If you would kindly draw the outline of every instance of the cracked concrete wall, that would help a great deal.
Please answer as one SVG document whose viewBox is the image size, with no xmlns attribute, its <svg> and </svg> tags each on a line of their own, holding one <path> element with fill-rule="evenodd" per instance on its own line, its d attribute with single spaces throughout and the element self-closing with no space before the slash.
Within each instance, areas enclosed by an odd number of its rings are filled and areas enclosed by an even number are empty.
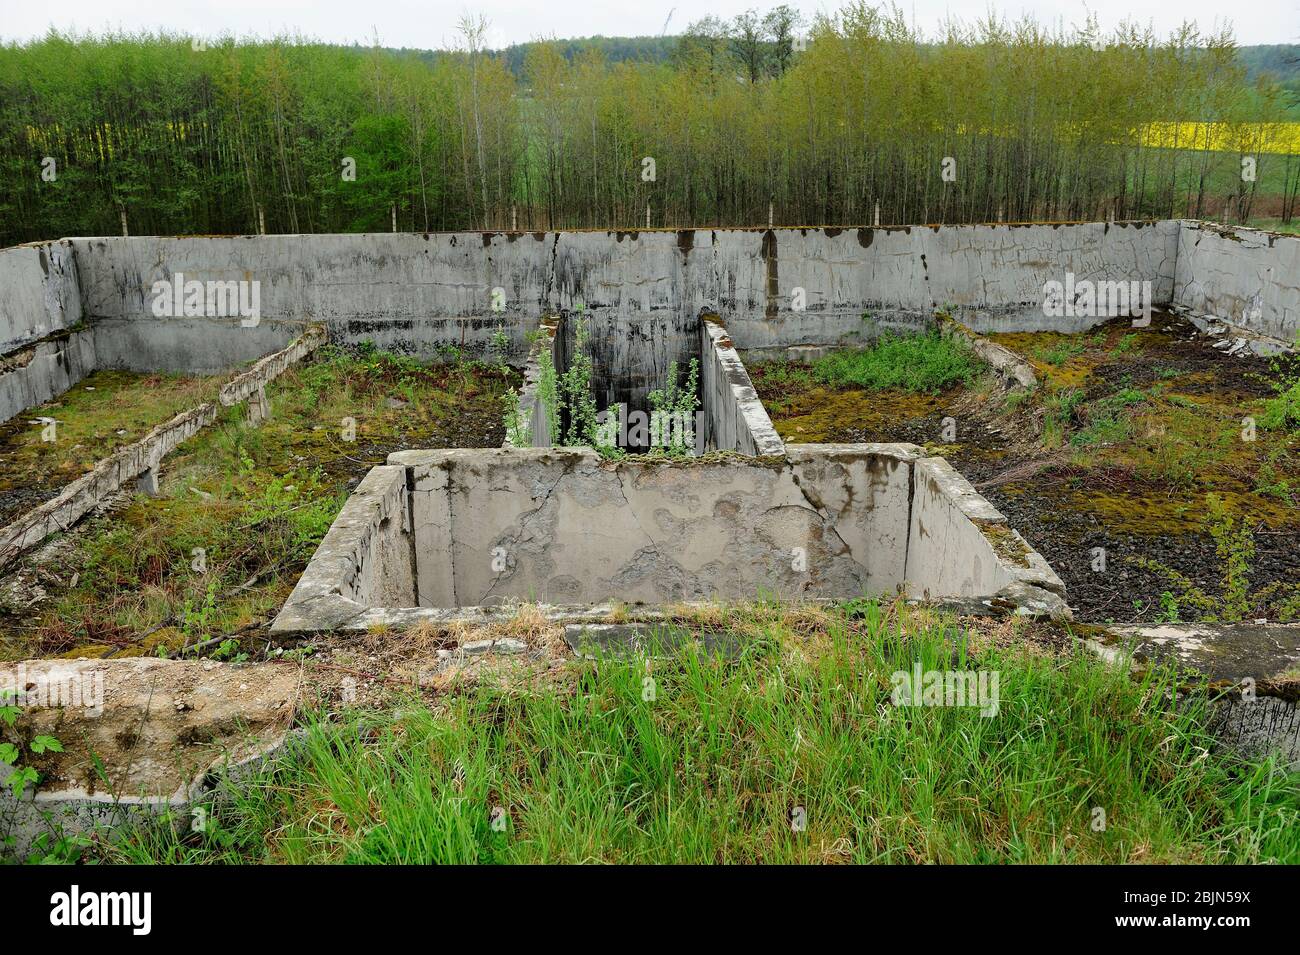
<svg viewBox="0 0 1300 955">
<path fill-rule="evenodd" d="M 316 551 L 275 622 L 277 629 L 300 630 L 331 629 L 370 606 L 418 606 L 414 567 L 406 467 L 379 466 L 372 469 L 352 493 Z"/>
<path fill-rule="evenodd" d="M 1073 272 L 1077 280 L 1151 280 L 1154 303 L 1170 302 L 1179 231 L 1177 221 L 1067 224 L 919 226 L 861 229 L 718 230 L 714 235 L 719 311 L 735 341 L 745 350 L 857 341 L 887 331 L 914 331 L 929 325 L 934 309 L 948 305 L 957 319 L 977 331 L 1052 329 L 1077 332 L 1100 319 L 1050 319 L 1043 316 L 1044 284 Z M 804 309 L 793 308 L 797 288 L 803 290 Z"/>
<path fill-rule="evenodd" d="M 155 365 L 190 371 L 215 363 L 234 364 L 282 347 L 310 321 L 326 324 L 333 340 L 344 342 L 372 341 L 384 350 L 434 355 L 439 345 L 462 345 L 471 353 L 485 353 L 497 328 L 505 328 L 514 340 L 520 361 L 525 353 L 524 332 L 534 326 L 551 282 L 555 235 L 543 233 L 512 234 L 468 233 L 419 235 L 395 234 L 97 238 L 75 240 L 86 314 L 113 328 L 125 345 L 113 358 L 129 361 L 133 349 L 142 348 Z M 254 329 L 241 328 L 238 321 L 153 317 L 150 307 L 152 283 L 180 273 L 198 280 L 257 280 L 260 284 L 262 322 Z"/>
<path fill-rule="evenodd" d="M 68 239 L 53 242 L 37 243 L 0 250 L 0 356 L 75 326 L 82 320 L 82 304 L 72 244 Z"/>
<path fill-rule="evenodd" d="M 63 393 L 95 370 L 97 366 L 93 332 L 88 329 L 78 329 L 69 333 L 56 334 L 32 345 L 0 358 L 0 424 Z"/>
<path fill-rule="evenodd" d="M 606 365 L 627 364 L 638 377 L 608 399 L 638 406 L 647 390 L 660 384 L 672 359 L 683 364 L 696 354 L 696 319 L 705 309 L 719 312 L 737 346 L 745 349 L 859 341 L 888 330 L 926 327 L 935 308 L 951 303 L 959 320 L 977 330 L 1087 327 L 1086 319 L 1047 319 L 1042 316 L 1043 284 L 1073 271 L 1077 279 L 1150 280 L 1157 305 L 1172 298 L 1179 222 L 926 226 L 861 229 L 695 230 L 187 237 L 73 238 L 84 313 L 109 332 L 99 342 L 109 362 L 147 361 L 154 367 L 197 371 L 247 360 L 282 346 L 308 321 L 323 322 L 337 342 L 373 341 L 381 348 L 430 356 L 443 344 L 454 344 L 473 354 L 484 352 L 498 328 L 511 336 L 516 361 L 527 356 L 526 336 L 544 314 L 583 314 L 591 324 L 594 355 Z M 263 320 L 257 329 L 242 329 L 237 322 L 154 317 L 149 307 L 152 282 L 179 273 L 199 280 L 259 280 Z M 795 289 L 803 289 L 804 308 L 795 308 Z"/>
<path fill-rule="evenodd" d="M 719 456 L 675 462 L 628 459 L 614 463 L 582 449 L 469 449 L 397 452 L 368 475 L 338 517 L 272 627 L 282 633 L 417 620 L 419 614 L 482 613 L 520 600 L 573 608 L 617 601 L 654 607 L 701 600 L 747 600 L 769 592 L 789 600 L 841 599 L 906 591 L 913 596 L 967 598 L 1067 616 L 1061 583 L 1042 559 L 1005 525 L 1005 520 L 940 458 L 928 458 L 913 444 L 791 446 L 783 458 Z M 402 518 L 405 492 L 410 529 Z"/>
<path fill-rule="evenodd" d="M 1224 228 L 1193 221 L 1183 221 L 1180 235 L 1173 301 L 1199 315 L 1210 315 L 1250 332 L 1294 344 L 1300 336 L 1300 237 L 1286 236 L 1242 228 Z"/>
<path fill-rule="evenodd" d="M 871 492 L 876 509 L 906 515 L 907 481 L 878 483 L 873 493 L 863 483 L 866 465 L 801 470 L 782 461 L 772 465 L 734 458 L 678 464 L 626 461 L 610 465 L 592 451 L 532 449 L 509 452 L 470 450 L 397 453 L 389 461 L 410 467 L 419 595 L 421 606 L 491 606 L 518 599 L 560 604 L 589 604 L 611 599 L 658 604 L 712 598 L 745 599 L 768 589 L 786 598 L 851 596 L 874 590 L 872 561 L 887 553 L 887 542 L 871 536 L 871 523 L 852 525 L 862 563 L 836 528 L 842 514 L 826 509 L 826 499 L 844 507 Z M 901 565 L 889 569 L 887 585 L 896 578 Z M 889 451 L 877 450 L 864 457 L 890 457 Z M 811 498 L 804 486 L 811 480 L 817 487 Z"/>
</svg>

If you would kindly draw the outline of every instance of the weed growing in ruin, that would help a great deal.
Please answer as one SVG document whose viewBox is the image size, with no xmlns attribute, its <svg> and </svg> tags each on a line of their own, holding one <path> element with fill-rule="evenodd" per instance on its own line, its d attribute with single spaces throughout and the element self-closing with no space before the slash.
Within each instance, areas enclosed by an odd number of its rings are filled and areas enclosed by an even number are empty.
<svg viewBox="0 0 1300 955">
<path fill-rule="evenodd" d="M 908 391 L 934 394 L 959 383 L 970 384 L 974 379 L 980 364 L 964 340 L 934 332 L 916 336 L 886 336 L 865 349 L 836 351 L 813 362 L 811 374 L 819 382 L 830 387 L 841 388 L 853 387 L 877 390 L 896 388 Z"/>
<path fill-rule="evenodd" d="M 699 375 L 699 361 L 691 358 L 685 388 L 679 386 L 678 363 L 674 361 L 670 362 L 664 387 L 650 391 L 648 397 L 651 413 L 651 439 L 654 447 L 671 456 L 685 456 L 691 454 L 695 446 L 694 422 L 696 412 L 700 405 L 698 393 Z"/>
<path fill-rule="evenodd" d="M 507 439 L 511 445 L 517 448 L 530 447 L 532 442 L 531 425 L 525 418 L 520 406 L 519 393 L 513 386 L 502 395 L 503 422 L 505 426 Z"/>
<path fill-rule="evenodd" d="M 559 378 L 559 391 L 563 402 L 567 426 L 562 444 L 566 446 L 585 446 L 592 447 L 596 446 L 597 408 L 592 386 L 593 374 L 593 363 L 587 348 L 589 333 L 587 322 L 580 316 L 575 319 L 575 344 L 569 367 Z"/>
<path fill-rule="evenodd" d="M 1126 559 L 1135 565 L 1164 577 L 1175 587 L 1176 593 L 1166 593 L 1162 606 L 1173 611 L 1172 619 L 1176 621 L 1183 610 L 1190 610 L 1198 620 L 1235 622 L 1272 612 L 1277 620 L 1288 621 L 1300 617 L 1300 584 L 1279 581 L 1258 590 L 1251 590 L 1250 578 L 1256 550 L 1253 525 L 1230 514 L 1217 495 L 1207 494 L 1205 498 L 1207 513 L 1205 528 L 1215 542 L 1217 555 L 1221 563 L 1220 583 L 1217 593 L 1209 593 L 1178 571 L 1160 562 L 1141 556 L 1132 556 Z"/>
<path fill-rule="evenodd" d="M 0 763 L 11 768 L 6 783 L 15 797 L 20 796 L 28 785 L 35 785 L 41 776 L 36 769 L 23 760 L 23 749 L 28 750 L 28 758 L 48 752 L 63 752 L 63 747 L 59 740 L 47 735 L 37 735 L 24 744 L 0 739 Z M 22 709 L 10 702 L 16 697 L 16 690 L 0 690 L 0 725 L 13 732 Z"/>
</svg>

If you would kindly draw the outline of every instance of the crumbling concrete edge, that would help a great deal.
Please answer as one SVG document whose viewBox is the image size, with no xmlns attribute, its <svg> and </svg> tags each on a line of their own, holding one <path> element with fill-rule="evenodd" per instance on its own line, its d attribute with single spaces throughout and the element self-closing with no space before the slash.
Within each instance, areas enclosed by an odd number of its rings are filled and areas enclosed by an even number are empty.
<svg viewBox="0 0 1300 955">
<path fill-rule="evenodd" d="M 979 532 L 997 564 L 1013 581 L 1008 598 L 1021 594 L 1031 602 L 1048 602 L 1053 608 L 1052 616 L 1068 619 L 1071 615 L 1065 602 L 1066 589 L 1063 581 L 1043 556 L 1031 546 L 1009 523 L 1006 517 L 942 456 L 918 458 L 913 464 L 914 469 L 921 471 L 943 489 L 944 496 L 953 503 Z"/>
<path fill-rule="evenodd" d="M 1088 628 L 1074 638 L 1107 664 L 1131 670 L 1163 659 L 1174 663 L 1188 678 L 1183 680 L 1178 695 L 1186 700 L 1194 694 L 1208 694 L 1210 708 L 1207 729 L 1228 748 L 1249 759 L 1277 753 L 1292 772 L 1300 771 L 1300 681 L 1290 674 L 1300 669 L 1300 623 L 1190 623 L 1186 624 L 1132 625 Z M 1257 629 L 1262 626 L 1271 631 L 1270 641 L 1276 649 L 1247 658 L 1231 648 L 1242 643 L 1233 637 L 1242 627 Z"/>
<path fill-rule="evenodd" d="M 758 456 L 785 454 L 785 446 L 758 396 L 742 360 L 725 328 L 716 315 L 701 315 L 700 325 L 703 342 L 707 347 L 703 356 L 705 361 L 713 361 L 725 387 L 729 389 L 731 400 L 735 408 L 738 427 L 737 443 L 743 446 L 733 449 Z"/>
<path fill-rule="evenodd" d="M 286 347 L 259 360 L 248 370 L 236 375 L 222 387 L 218 395 L 218 402 L 225 407 L 231 407 L 259 392 L 268 384 L 328 341 L 328 335 L 323 325 L 313 325 Z"/>
<path fill-rule="evenodd" d="M 523 380 L 518 398 L 517 421 L 528 424 L 528 447 L 549 447 L 553 445 L 553 438 L 549 432 L 548 416 L 538 394 L 542 371 L 540 357 L 544 351 L 550 351 L 553 368 L 557 367 L 555 354 L 556 340 L 560 319 L 556 317 L 544 317 L 539 323 L 536 338 L 530 347 L 523 374 Z M 517 447 L 507 431 L 501 447 L 506 448 Z"/>
<path fill-rule="evenodd" d="M 968 343 L 976 355 L 987 363 L 1008 391 L 1019 389 L 1034 391 L 1038 386 L 1038 381 L 1031 365 L 1019 355 L 1009 349 L 990 341 L 956 320 L 944 315 L 938 315 L 939 327 L 943 334 L 961 339 Z"/>
<path fill-rule="evenodd" d="M 68 484 L 59 494 L 0 529 L 0 568 L 56 532 L 65 531 L 88 513 L 98 507 L 130 481 L 158 468 L 163 458 L 182 443 L 217 419 L 217 403 L 205 402 L 155 427 L 144 437 L 119 449 L 96 464 L 91 471 Z M 238 375 L 220 390 L 218 402 L 229 406 L 256 394 L 293 364 L 325 342 L 323 329 L 313 329 L 284 349 L 262 359 L 251 369 Z"/>
<path fill-rule="evenodd" d="M 344 629 L 366 610 L 366 606 L 351 597 L 365 568 L 379 544 L 375 537 L 385 516 L 383 501 L 396 480 L 404 489 L 408 487 L 408 468 L 382 464 L 372 469 L 348 498 L 327 532 L 270 628 L 273 634 Z"/>
</svg>

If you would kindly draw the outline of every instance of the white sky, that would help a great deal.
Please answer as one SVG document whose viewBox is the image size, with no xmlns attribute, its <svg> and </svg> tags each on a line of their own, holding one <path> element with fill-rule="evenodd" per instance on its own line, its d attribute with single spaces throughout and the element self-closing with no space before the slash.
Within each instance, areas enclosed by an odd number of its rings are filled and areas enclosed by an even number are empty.
<svg viewBox="0 0 1300 955">
<path fill-rule="evenodd" d="M 41 35 L 50 27 L 83 31 L 160 29 L 203 36 L 296 33 L 331 42 L 370 42 L 375 32 L 385 46 L 432 48 L 447 46 L 454 37 L 457 19 L 465 12 L 482 13 L 491 22 L 493 47 L 548 36 L 559 37 L 653 35 L 680 32 L 689 22 L 710 15 L 728 18 L 751 7 L 764 11 L 781 0 L 663 0 L 652 4 L 639 0 L 529 0 L 377 0 L 368 4 L 357 0 L 59 0 L 51 4 L 20 0 L 0 0 L 0 39 L 26 39 Z M 902 0 L 900 7 L 928 33 L 949 13 L 967 21 L 980 18 L 991 6 L 1011 19 L 1027 11 L 1045 23 L 1080 24 L 1090 8 L 1106 30 L 1126 18 L 1152 25 L 1163 36 L 1185 19 L 1193 20 L 1206 31 L 1230 18 L 1239 44 L 1300 43 L 1300 0 L 1253 0 L 1232 4 L 1219 0 L 1092 0 L 1086 5 L 1075 0 Z M 806 14 L 842 7 L 838 0 L 786 0 Z"/>
</svg>

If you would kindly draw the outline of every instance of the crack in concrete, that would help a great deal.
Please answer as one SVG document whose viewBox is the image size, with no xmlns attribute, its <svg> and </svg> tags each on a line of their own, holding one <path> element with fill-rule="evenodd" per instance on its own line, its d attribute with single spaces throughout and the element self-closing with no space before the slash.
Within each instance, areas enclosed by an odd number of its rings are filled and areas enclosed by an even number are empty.
<svg viewBox="0 0 1300 955">
<path fill-rule="evenodd" d="M 548 504 L 557 487 L 570 472 L 562 468 L 558 476 L 543 493 L 541 503 L 534 508 L 519 516 L 519 531 L 503 542 L 497 543 L 493 547 L 505 547 L 509 559 L 511 549 L 518 546 L 520 541 L 528 530 L 528 522 L 538 515 Z M 491 595 L 506 572 L 499 573 L 482 597 L 477 602 L 481 605 Z M 459 607 L 460 604 L 456 593 L 455 578 L 453 574 L 453 595 Z M 454 530 L 452 536 L 452 548 L 454 553 L 455 544 Z M 451 486 L 449 481 L 448 491 L 450 495 Z M 513 577 L 513 570 L 508 575 Z"/>
</svg>

